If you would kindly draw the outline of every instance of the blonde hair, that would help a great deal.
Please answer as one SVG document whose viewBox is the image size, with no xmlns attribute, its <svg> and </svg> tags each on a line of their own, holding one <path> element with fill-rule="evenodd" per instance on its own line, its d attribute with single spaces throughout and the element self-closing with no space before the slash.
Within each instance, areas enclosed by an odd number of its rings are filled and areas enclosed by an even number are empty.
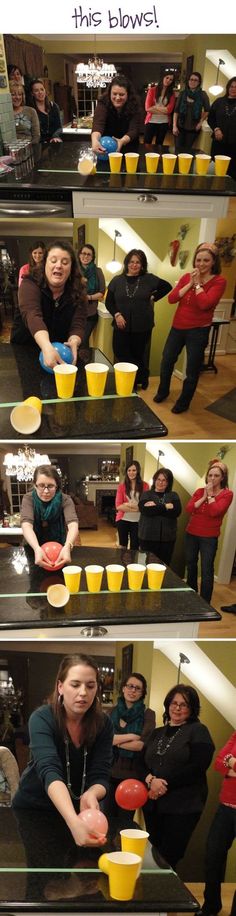
<svg viewBox="0 0 236 916">
<path fill-rule="evenodd" d="M 14 80 L 10 80 L 9 82 L 9 86 L 11 95 L 12 95 L 14 91 L 18 90 L 18 92 L 21 91 L 23 104 L 25 105 L 25 93 L 23 85 L 19 83 Z"/>
</svg>

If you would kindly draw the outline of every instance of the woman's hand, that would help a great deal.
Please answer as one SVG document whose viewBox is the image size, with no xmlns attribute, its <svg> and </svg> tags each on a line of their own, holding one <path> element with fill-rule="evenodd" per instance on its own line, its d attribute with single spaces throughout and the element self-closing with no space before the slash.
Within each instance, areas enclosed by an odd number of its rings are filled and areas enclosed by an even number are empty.
<svg viewBox="0 0 236 916">
<path fill-rule="evenodd" d="M 34 553 L 35 555 L 35 564 L 47 569 L 49 568 L 53 568 L 54 566 L 54 562 L 51 562 L 40 546 L 39 546 L 35 549 Z"/>
<path fill-rule="evenodd" d="M 97 154 L 98 153 L 102 153 L 106 152 L 104 148 L 102 146 L 100 140 L 101 134 L 96 133 L 98 132 L 93 132 L 91 136 L 91 143 L 93 152 Z"/>
<path fill-rule="evenodd" d="M 57 565 L 62 562 L 69 563 L 71 563 L 71 551 L 69 545 L 67 545 L 65 544 L 62 548 L 56 561 L 56 565 Z"/>
<path fill-rule="evenodd" d="M 91 788 L 84 792 L 82 796 L 81 795 L 80 805 L 80 809 L 81 811 L 89 809 L 95 809 L 100 810 L 99 801 L 98 801 L 96 793 L 93 787 L 91 787 Z"/>
<path fill-rule="evenodd" d="M 150 501 L 146 501 L 144 505 L 146 506 L 144 507 L 152 507 L 156 505 L 155 501 L 149 500 Z"/>
<path fill-rule="evenodd" d="M 73 358 L 73 365 L 76 365 L 77 359 L 77 353 L 78 349 L 81 344 L 81 339 L 79 336 L 75 335 L 71 335 L 65 343 L 66 345 L 70 347 L 72 352 Z"/>
<path fill-rule="evenodd" d="M 61 140 L 63 139 L 58 137 L 54 137 L 50 139 L 50 143 L 60 143 L 64 142 Z"/>
<path fill-rule="evenodd" d="M 116 313 L 114 317 L 118 328 L 122 330 L 123 329 L 126 327 L 126 322 L 124 318 L 121 314 L 122 313 Z"/>
<path fill-rule="evenodd" d="M 198 284 L 201 284 L 199 268 L 194 268 L 191 275 L 192 282 L 192 286 L 194 287 Z"/>
<path fill-rule="evenodd" d="M 79 819 L 79 815 L 77 815 L 76 819 L 70 829 L 75 842 L 79 846 L 98 846 L 102 845 L 106 842 L 106 838 L 104 835 L 100 835 L 95 829 L 92 836 L 91 832 L 91 828 L 83 821 Z"/>
<path fill-rule="evenodd" d="M 145 781 L 149 789 L 149 797 L 151 800 L 155 800 L 160 797 L 166 794 L 168 790 L 168 784 L 166 780 L 161 778 L 156 777 L 149 773 L 145 780 Z"/>
<path fill-rule="evenodd" d="M 179 130 L 177 126 L 178 125 L 173 125 L 172 132 L 174 136 L 178 136 L 179 134 Z"/>
<path fill-rule="evenodd" d="M 42 349 L 44 364 L 45 362 L 45 366 L 52 368 L 58 364 L 61 364 L 63 361 L 60 356 L 58 352 L 52 345 L 49 340 L 48 342 L 46 342 Z"/>
<path fill-rule="evenodd" d="M 169 502 L 171 503 L 165 503 L 165 507 L 167 510 L 171 509 L 175 508 L 174 507 L 173 503 Z"/>
<path fill-rule="evenodd" d="M 216 140 L 218 141 L 222 141 L 223 139 L 223 133 L 221 129 L 217 127 L 214 130 L 214 135 Z"/>
</svg>

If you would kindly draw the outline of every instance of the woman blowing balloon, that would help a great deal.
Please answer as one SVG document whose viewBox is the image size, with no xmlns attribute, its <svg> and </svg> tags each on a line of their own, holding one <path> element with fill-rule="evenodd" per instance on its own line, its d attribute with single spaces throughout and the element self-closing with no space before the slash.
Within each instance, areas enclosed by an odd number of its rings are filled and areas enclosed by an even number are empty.
<svg viewBox="0 0 236 916">
<path fill-rule="evenodd" d="M 56 468 L 51 465 L 41 465 L 35 469 L 33 481 L 33 489 L 23 496 L 21 508 L 21 524 L 24 537 L 27 543 L 34 552 L 35 563 L 44 568 L 55 565 L 49 559 L 44 552 L 41 545 L 49 541 L 55 541 L 63 545 L 57 560 L 57 564 L 61 562 L 71 563 L 71 552 L 78 535 L 78 519 L 73 500 L 61 491 L 61 479 Z"/>
<path fill-rule="evenodd" d="M 83 654 L 67 656 L 62 660 L 56 679 L 52 701 L 33 712 L 29 721 L 31 760 L 21 777 L 19 788 L 14 798 L 13 806 L 17 808 L 56 809 L 67 825 L 77 845 L 100 845 L 105 839 L 94 829 L 92 838 L 88 825 L 79 818 L 78 813 L 88 809 L 99 810 L 99 803 L 105 797 L 109 782 L 109 775 L 112 759 L 112 744 L 113 728 L 110 718 L 103 713 L 100 703 L 98 669 L 92 657 Z"/>
</svg>

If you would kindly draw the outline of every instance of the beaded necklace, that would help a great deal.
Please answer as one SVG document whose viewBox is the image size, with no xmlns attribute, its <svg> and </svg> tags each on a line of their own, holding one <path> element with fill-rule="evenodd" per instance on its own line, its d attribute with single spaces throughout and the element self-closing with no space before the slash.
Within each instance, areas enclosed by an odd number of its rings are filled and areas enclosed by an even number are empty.
<svg viewBox="0 0 236 916">
<path fill-rule="evenodd" d="M 154 739 L 153 749 L 154 753 L 161 758 L 166 754 L 176 737 L 182 726 L 181 724 L 176 730 L 173 735 L 167 735 L 166 733 L 158 739 Z M 160 758 L 159 765 L 161 767 L 163 762 Z M 181 723 L 184 724 L 186 723 Z"/>
<path fill-rule="evenodd" d="M 133 298 L 135 295 L 139 287 L 140 279 L 138 276 L 136 284 L 133 286 L 129 286 L 127 279 L 125 285 L 126 293 L 127 297 L 129 298 Z"/>
</svg>

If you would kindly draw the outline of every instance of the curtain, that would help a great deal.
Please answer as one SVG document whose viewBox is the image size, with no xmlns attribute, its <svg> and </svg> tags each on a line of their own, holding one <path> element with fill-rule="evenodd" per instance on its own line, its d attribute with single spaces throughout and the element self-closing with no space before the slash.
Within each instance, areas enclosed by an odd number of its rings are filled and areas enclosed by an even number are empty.
<svg viewBox="0 0 236 916">
<path fill-rule="evenodd" d="M 29 78 L 42 77 L 43 75 L 43 49 L 39 46 L 16 37 L 12 35 L 4 35 L 4 40 L 7 64 L 12 64 L 19 67 L 24 75 L 31 77 Z"/>
</svg>

